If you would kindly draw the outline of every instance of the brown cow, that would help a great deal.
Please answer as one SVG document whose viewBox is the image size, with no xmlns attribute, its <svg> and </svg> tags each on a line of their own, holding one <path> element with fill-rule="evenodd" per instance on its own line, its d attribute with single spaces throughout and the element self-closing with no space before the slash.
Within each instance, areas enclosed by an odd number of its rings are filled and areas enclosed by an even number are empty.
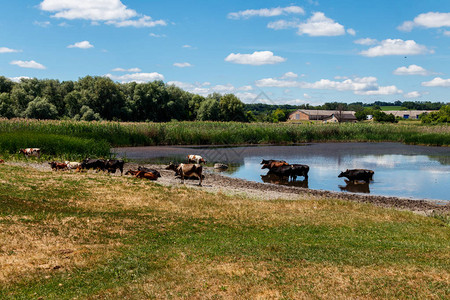
<svg viewBox="0 0 450 300">
<path fill-rule="evenodd" d="M 55 171 L 68 169 L 67 164 L 63 163 L 59 163 L 54 161 L 53 162 L 49 162 L 50 167 L 51 165 L 52 170 L 56 170 Z"/>
<path fill-rule="evenodd" d="M 199 164 L 186 164 L 182 163 L 177 166 L 172 163 L 165 169 L 171 170 L 175 170 L 174 171 L 181 176 L 182 182 L 183 183 L 184 183 L 184 179 L 185 177 L 194 176 L 198 178 L 199 178 L 199 186 L 201 186 L 203 177 L 202 173 L 203 167 Z"/>
<path fill-rule="evenodd" d="M 0 164 L 4 163 L 6 162 L 2 159 L 0 159 Z"/>
<path fill-rule="evenodd" d="M 124 174 L 127 175 L 135 175 L 140 171 L 130 169 Z"/>
<path fill-rule="evenodd" d="M 151 180 L 157 180 L 158 176 L 156 174 L 148 172 L 142 171 L 138 171 L 135 175 L 136 178 L 143 178 Z"/>
<path fill-rule="evenodd" d="M 267 163 L 263 165 L 261 169 L 271 169 L 280 167 L 290 165 L 287 162 L 283 161 L 273 161 L 268 163 Z"/>
<path fill-rule="evenodd" d="M 29 155 L 40 157 L 40 148 L 27 148 L 23 149 L 20 149 L 19 152 L 20 153 L 24 154 L 26 156 L 31 156 Z"/>
</svg>

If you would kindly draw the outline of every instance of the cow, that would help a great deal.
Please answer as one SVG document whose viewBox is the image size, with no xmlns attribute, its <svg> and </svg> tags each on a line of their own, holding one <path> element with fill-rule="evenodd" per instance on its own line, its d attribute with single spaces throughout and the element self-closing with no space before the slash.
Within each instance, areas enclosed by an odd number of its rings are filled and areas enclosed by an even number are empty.
<svg viewBox="0 0 450 300">
<path fill-rule="evenodd" d="M 67 168 L 67 164 L 63 163 L 59 163 L 54 161 L 48 163 L 51 167 L 51 169 L 56 171 L 61 170 L 66 170 Z"/>
<path fill-rule="evenodd" d="M 291 178 L 295 181 L 297 176 L 303 176 L 305 180 L 308 180 L 309 165 L 296 164 L 292 164 L 291 167 Z"/>
<path fill-rule="evenodd" d="M 109 174 L 110 173 L 116 173 L 117 169 L 119 169 L 121 173 L 121 177 L 123 174 L 124 161 L 122 160 L 107 160 L 105 163 L 104 169 L 102 170 L 107 170 Z"/>
<path fill-rule="evenodd" d="M 341 172 L 338 176 L 339 177 L 345 177 L 354 182 L 358 180 L 362 180 L 368 183 L 373 179 L 374 171 L 365 169 L 350 169 L 352 170 L 347 169 L 345 172 Z"/>
<path fill-rule="evenodd" d="M 262 165 L 269 164 L 273 162 L 279 162 L 286 163 L 286 161 L 278 160 L 264 160 L 264 158 L 260 164 Z"/>
<path fill-rule="evenodd" d="M 21 153 L 28 157 L 29 156 L 35 156 L 39 158 L 40 156 L 40 148 L 24 148 L 26 149 L 21 149 L 20 148 L 19 153 Z"/>
<path fill-rule="evenodd" d="M 65 161 L 64 163 L 66 164 L 68 169 L 76 169 L 82 164 L 79 162 L 75 162 Z"/>
<path fill-rule="evenodd" d="M 2 159 L 0 159 L 0 164 L 2 164 L 6 162 Z"/>
<path fill-rule="evenodd" d="M 139 171 L 138 170 L 134 170 L 130 169 L 124 174 L 127 175 L 131 175 L 135 176 Z"/>
<path fill-rule="evenodd" d="M 206 162 L 202 156 L 198 155 L 189 155 L 187 156 L 188 160 L 188 163 L 194 163 L 198 164 L 202 163 L 206 164 Z"/>
<path fill-rule="evenodd" d="M 175 171 L 175 176 L 176 174 L 177 178 L 181 178 L 181 174 L 178 168 L 181 165 L 179 164 L 174 164 L 171 162 L 168 167 L 164 168 L 167 170 L 171 170 Z M 196 176 L 184 176 L 184 179 L 191 180 L 196 180 L 199 178 Z M 205 177 L 202 173 L 202 179 L 206 178 Z"/>
<path fill-rule="evenodd" d="M 77 171 L 79 171 L 85 169 L 87 170 L 92 169 L 99 171 L 102 170 L 102 171 L 105 170 L 105 160 L 101 159 L 93 159 L 87 158 L 81 162 L 79 168 L 78 166 Z"/>
<path fill-rule="evenodd" d="M 290 181 L 287 179 L 283 177 L 278 176 L 274 174 L 269 174 L 265 175 L 261 175 L 261 178 L 264 183 L 269 183 L 273 184 L 291 186 L 303 188 L 307 188 L 309 187 L 308 183 L 309 184 L 307 179 L 303 180 L 294 181 Z"/>
<path fill-rule="evenodd" d="M 268 163 L 267 163 L 262 166 L 261 169 L 270 169 L 278 167 L 290 165 L 287 162 L 283 161 L 273 161 Z"/>
<path fill-rule="evenodd" d="M 184 182 L 185 177 L 192 176 L 199 178 L 199 186 L 203 185 L 202 184 L 203 174 L 202 176 L 203 167 L 199 164 L 184 164 L 182 163 L 177 166 L 172 163 L 165 169 L 169 170 L 173 170 L 174 171 L 181 176 L 182 182 L 183 184 Z"/>
<path fill-rule="evenodd" d="M 160 172 L 154 169 L 149 168 L 140 166 L 138 167 L 138 171 L 143 171 L 147 173 L 152 173 L 156 175 L 157 177 L 161 177 L 161 176 Z"/>
<path fill-rule="evenodd" d="M 137 171 L 137 173 L 135 175 L 136 178 L 143 178 L 151 180 L 157 180 L 158 176 L 156 174 L 149 172 L 141 171 Z"/>
<path fill-rule="evenodd" d="M 305 165 L 295 164 L 291 165 L 286 165 L 270 168 L 268 174 L 273 174 L 277 175 L 281 177 L 288 177 L 291 179 L 295 181 L 298 175 L 299 176 L 304 176 L 304 180 L 308 180 L 308 178 L 309 166 Z"/>
</svg>

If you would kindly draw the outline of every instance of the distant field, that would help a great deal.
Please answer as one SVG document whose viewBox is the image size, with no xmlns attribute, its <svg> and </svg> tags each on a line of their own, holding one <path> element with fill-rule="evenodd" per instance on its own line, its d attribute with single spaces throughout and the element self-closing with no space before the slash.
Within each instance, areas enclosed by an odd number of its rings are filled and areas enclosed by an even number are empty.
<svg viewBox="0 0 450 300">
<path fill-rule="evenodd" d="M 381 106 L 381 110 L 384 111 L 402 110 L 406 109 L 401 107 L 402 106 Z"/>
<path fill-rule="evenodd" d="M 166 186 L 133 178 L 90 173 L 86 174 L 40 171 L 24 166 L 11 166 L 2 164 L 0 170 L 0 299 L 261 299 L 450 299 L 450 239 L 449 220 L 447 216 L 425 217 L 405 211 L 398 211 L 355 202 L 299 196 L 299 201 L 273 200 L 261 201 L 240 196 L 227 196 L 221 193 L 214 194 L 179 186 Z"/>
</svg>

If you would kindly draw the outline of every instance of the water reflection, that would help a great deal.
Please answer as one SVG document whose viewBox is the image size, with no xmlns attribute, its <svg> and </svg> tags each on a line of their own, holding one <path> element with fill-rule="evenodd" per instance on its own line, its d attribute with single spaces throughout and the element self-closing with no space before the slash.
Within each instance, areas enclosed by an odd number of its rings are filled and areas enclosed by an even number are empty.
<svg viewBox="0 0 450 300">
<path fill-rule="evenodd" d="M 346 191 L 354 193 L 370 193 L 369 183 L 364 182 L 360 181 L 356 181 L 344 180 L 346 184 L 345 186 L 341 185 L 337 186 L 339 187 L 341 191 Z"/>
<path fill-rule="evenodd" d="M 292 186 L 304 188 L 309 188 L 308 181 L 308 179 L 300 180 L 295 180 L 289 181 L 288 177 L 283 177 L 273 174 L 269 174 L 267 175 L 261 175 L 261 178 L 264 183 L 280 184 L 281 185 Z"/>
</svg>

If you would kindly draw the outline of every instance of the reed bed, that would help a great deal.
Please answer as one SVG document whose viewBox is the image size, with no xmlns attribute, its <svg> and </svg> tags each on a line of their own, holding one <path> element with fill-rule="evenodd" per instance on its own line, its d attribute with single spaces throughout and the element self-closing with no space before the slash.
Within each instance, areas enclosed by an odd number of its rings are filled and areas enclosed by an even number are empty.
<svg viewBox="0 0 450 300">
<path fill-rule="evenodd" d="M 379 124 L 375 123 L 337 124 L 330 124 L 310 123 L 304 124 L 282 123 L 275 124 L 265 123 L 213 122 L 189 122 L 143 123 L 96 122 L 74 121 L 51 121 L 16 119 L 12 120 L 2 119 L 0 123 L 0 153 L 16 153 L 19 147 L 38 147 L 43 148 L 53 155 L 62 155 L 66 154 L 82 156 L 86 155 L 97 156 L 107 156 L 107 147 L 132 146 L 175 145 L 228 145 L 251 144 L 286 144 L 310 142 L 383 142 L 383 141 L 436 146 L 450 146 L 450 126 L 426 126 L 415 124 Z"/>
</svg>

